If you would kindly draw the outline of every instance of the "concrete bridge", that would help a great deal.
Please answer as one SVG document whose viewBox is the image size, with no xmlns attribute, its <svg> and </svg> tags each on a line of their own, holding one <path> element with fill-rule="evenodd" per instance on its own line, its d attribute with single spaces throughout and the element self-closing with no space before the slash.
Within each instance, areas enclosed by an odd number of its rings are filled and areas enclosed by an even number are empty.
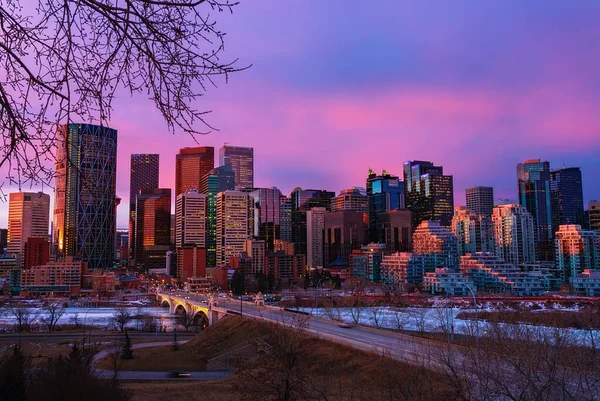
<svg viewBox="0 0 600 401">
<path fill-rule="evenodd" d="M 222 308 L 218 306 L 218 301 L 211 296 L 201 297 L 196 295 L 193 300 L 189 295 L 162 293 L 157 293 L 156 295 L 159 306 L 168 307 L 171 314 L 186 314 L 196 322 L 196 324 L 202 326 L 207 325 L 211 325 L 218 320 L 227 315 L 228 311 L 226 308 Z"/>
</svg>

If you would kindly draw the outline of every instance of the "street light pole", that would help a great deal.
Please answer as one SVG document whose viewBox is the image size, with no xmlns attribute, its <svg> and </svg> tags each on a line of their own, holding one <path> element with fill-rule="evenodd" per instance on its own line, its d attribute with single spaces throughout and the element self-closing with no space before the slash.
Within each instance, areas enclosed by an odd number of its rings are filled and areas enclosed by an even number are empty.
<svg viewBox="0 0 600 401">
<path fill-rule="evenodd" d="M 479 350 L 479 325 L 478 316 L 477 303 L 476 296 L 472 288 L 465 283 L 461 282 L 458 284 L 462 285 L 468 289 L 473 297 L 475 314 L 476 328 L 476 345 Z"/>
</svg>

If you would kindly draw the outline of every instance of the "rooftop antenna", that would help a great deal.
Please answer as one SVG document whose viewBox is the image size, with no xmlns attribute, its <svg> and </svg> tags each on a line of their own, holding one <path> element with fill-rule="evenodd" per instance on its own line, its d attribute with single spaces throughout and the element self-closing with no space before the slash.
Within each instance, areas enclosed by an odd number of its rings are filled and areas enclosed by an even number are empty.
<svg viewBox="0 0 600 401">
<path fill-rule="evenodd" d="M 563 161 L 563 169 L 567 168 L 566 167 L 566 164 L 564 159 Z"/>
</svg>

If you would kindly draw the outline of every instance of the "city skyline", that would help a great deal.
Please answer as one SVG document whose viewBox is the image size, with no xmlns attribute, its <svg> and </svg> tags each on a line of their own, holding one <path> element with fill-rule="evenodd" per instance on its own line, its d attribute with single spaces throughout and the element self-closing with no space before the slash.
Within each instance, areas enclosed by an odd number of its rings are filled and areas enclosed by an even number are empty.
<svg viewBox="0 0 600 401">
<path fill-rule="evenodd" d="M 221 131 L 198 137 L 198 144 L 186 134 L 171 136 L 148 100 L 118 92 L 111 127 L 119 131 L 119 146 L 117 166 L 117 195 L 124 199 L 118 209 L 117 226 L 126 228 L 129 160 L 131 153 L 159 153 L 161 159 L 160 186 L 174 188 L 176 152 L 183 147 L 212 146 L 217 149 L 225 144 L 254 147 L 255 183 L 256 187 L 276 187 L 288 195 L 295 186 L 336 191 L 365 184 L 368 168 L 401 176 L 403 162 L 410 160 L 432 160 L 454 178 L 455 205 L 464 205 L 464 189 L 478 185 L 494 187 L 496 198 L 517 199 L 515 164 L 534 157 L 549 161 L 553 170 L 565 165 L 582 168 L 584 200 L 600 199 L 600 162 L 596 160 L 600 149 L 599 122 L 595 112 L 600 105 L 595 68 L 598 63 L 595 39 L 600 32 L 595 20 L 599 4 L 572 4 L 567 10 L 557 2 L 533 2 L 515 7 L 515 2 L 474 4 L 470 7 L 383 2 L 375 9 L 360 3 L 348 10 L 337 1 L 316 5 L 300 4 L 285 10 L 276 6 L 274 0 L 242 2 L 232 16 L 221 17 L 228 34 L 227 50 L 252 67 L 206 95 L 198 105 L 215 111 L 207 119 Z M 6 226 L 8 202 L 0 204 L 0 227 Z M 342 26 L 331 22 L 332 14 L 347 22 Z M 50 188 L 33 187 L 21 190 L 52 192 Z M 7 193 L 19 190 L 6 183 L 2 191 Z M 366 61 L 361 54 L 368 51 L 376 57 Z M 357 23 L 366 29 L 354 30 Z"/>
</svg>

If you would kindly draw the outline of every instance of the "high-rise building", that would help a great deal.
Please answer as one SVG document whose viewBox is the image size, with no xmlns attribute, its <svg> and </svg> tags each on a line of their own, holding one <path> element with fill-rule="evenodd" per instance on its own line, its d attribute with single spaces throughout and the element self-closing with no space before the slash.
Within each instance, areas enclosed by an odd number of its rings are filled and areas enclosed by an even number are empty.
<svg viewBox="0 0 600 401">
<path fill-rule="evenodd" d="M 135 239 L 135 213 L 136 197 L 142 189 L 153 189 L 159 187 L 159 154 L 131 154 L 130 169 L 129 213 L 129 237 L 130 241 L 129 246 L 130 251 L 134 248 L 133 243 Z"/>
<path fill-rule="evenodd" d="M 206 224 L 207 236 L 206 242 L 207 250 L 207 267 L 215 267 L 217 262 L 216 249 L 217 197 L 217 193 L 229 190 L 234 190 L 235 181 L 234 177 L 234 173 L 230 165 L 218 167 L 212 170 L 202 178 L 199 192 L 207 195 L 207 226 Z"/>
<path fill-rule="evenodd" d="M 115 256 L 115 246 L 116 218 L 115 214 L 117 131 L 111 128 L 88 124 L 71 124 L 61 126 L 58 133 L 59 137 L 56 156 L 53 228 L 53 245 L 56 249 L 58 256 L 70 256 L 77 257 L 86 262 L 91 270 L 112 267 Z"/>
<path fill-rule="evenodd" d="M 324 237 L 326 208 L 322 207 L 314 207 L 306 212 L 307 226 L 307 265 L 314 268 L 322 268 L 324 265 Z"/>
<path fill-rule="evenodd" d="M 457 240 L 452 232 L 437 221 L 433 221 L 425 220 L 420 223 L 413 235 L 413 249 L 415 253 L 423 256 L 424 261 L 425 272 L 433 272 L 440 268 L 448 269 L 448 271 L 457 271 L 459 263 L 458 247 Z"/>
<path fill-rule="evenodd" d="M 33 193 L 27 192 L 9 193 L 8 227 L 7 240 L 7 253 L 18 255 L 17 261 L 17 267 L 22 267 L 24 264 L 25 245 L 29 238 L 40 238 L 44 240 L 48 240 L 49 224 L 49 212 L 50 196 L 41 192 Z"/>
<path fill-rule="evenodd" d="M 466 189 L 466 209 L 477 214 L 491 218 L 494 205 L 494 192 L 492 187 L 480 186 L 469 188 Z"/>
<path fill-rule="evenodd" d="M 193 148 L 182 148 L 176 156 L 176 168 L 175 191 L 175 197 L 191 189 L 199 190 L 201 186 L 201 179 L 214 168 L 214 147 L 195 147 Z"/>
<path fill-rule="evenodd" d="M 552 217 L 549 162 L 543 162 L 538 159 L 531 159 L 517 165 L 519 200 L 520 205 L 526 208 L 528 212 L 532 215 L 534 222 L 535 237 L 537 256 L 542 260 L 552 260 L 553 256 L 553 241 Z"/>
<path fill-rule="evenodd" d="M 249 239 L 244 242 L 244 251 L 249 258 L 251 259 L 250 264 L 244 273 L 247 275 L 266 274 L 265 269 L 265 264 L 266 244 L 264 240 L 259 240 Z"/>
<path fill-rule="evenodd" d="M 590 230 L 595 231 L 600 231 L 600 201 L 593 200 L 588 203 L 588 216 L 589 222 L 588 222 Z"/>
<path fill-rule="evenodd" d="M 241 147 L 224 145 L 219 151 L 219 161 L 221 166 L 230 165 L 232 166 L 235 176 L 235 190 L 254 188 L 254 177 L 253 148 L 249 147 Z"/>
<path fill-rule="evenodd" d="M 554 234 L 560 225 L 584 225 L 584 208 L 582 182 L 581 169 L 574 167 L 568 168 L 564 168 L 550 172 L 550 187 L 551 199 L 552 221 L 552 230 Z"/>
<path fill-rule="evenodd" d="M 367 195 L 357 188 L 352 188 L 341 191 L 340 194 L 331 200 L 331 211 L 344 211 L 367 212 L 368 214 L 369 208 L 369 204 Z"/>
<path fill-rule="evenodd" d="M 255 209 L 254 226 L 254 232 L 257 239 L 264 240 L 267 252 L 272 252 L 274 249 L 274 241 L 280 238 L 280 223 L 281 217 L 280 204 L 282 195 L 280 189 L 275 188 L 257 188 L 248 193 L 254 198 Z"/>
<path fill-rule="evenodd" d="M 527 209 L 517 204 L 508 204 L 506 205 L 498 205 L 494 207 L 492 219 L 494 227 L 495 250 L 495 254 L 504 261 L 518 266 L 523 263 L 532 262 L 536 260 L 535 244 L 534 239 L 534 219 Z"/>
<path fill-rule="evenodd" d="M 280 199 L 280 240 L 288 243 L 292 243 L 292 203 L 291 198 L 284 195 L 282 195 Z"/>
<path fill-rule="evenodd" d="M 217 243 L 216 249 L 217 259 L 217 266 L 229 263 L 230 257 L 238 257 L 240 253 L 244 251 L 245 241 L 253 237 L 254 217 L 254 204 L 253 199 L 249 194 L 238 191 L 224 191 L 217 194 L 217 233 L 216 237 Z"/>
<path fill-rule="evenodd" d="M 137 264 L 142 265 L 148 269 L 155 269 L 164 268 L 166 264 L 166 253 L 170 251 L 171 237 L 170 233 L 171 217 L 171 189 L 167 188 L 162 189 L 158 188 L 154 189 L 142 189 L 136 198 L 136 222 L 135 229 L 136 235 L 134 253 L 134 258 Z"/>
<path fill-rule="evenodd" d="M 338 258 L 347 263 L 353 250 L 358 250 L 367 243 L 367 212 L 347 211 L 339 210 L 341 211 L 332 211 L 325 214 L 324 225 L 325 234 L 324 243 L 324 262 L 327 267 Z"/>
<path fill-rule="evenodd" d="M 600 232 L 588 230 L 584 230 L 578 225 L 561 225 L 556 233 L 555 244 L 556 257 L 555 261 L 557 269 L 565 282 L 587 269 L 596 270 L 600 269 Z"/>
<path fill-rule="evenodd" d="M 33 237 L 29 237 L 25 244 L 25 248 L 23 262 L 22 264 L 24 268 L 30 268 L 36 266 L 40 266 L 46 264 L 49 260 L 50 252 L 49 243 L 47 238 Z"/>
<path fill-rule="evenodd" d="M 305 271 L 306 259 L 305 255 L 288 255 L 283 252 L 270 252 L 265 255 L 265 274 L 270 277 L 279 282 L 282 287 L 289 288 L 291 281 L 300 278 Z M 286 282 L 281 282 L 286 279 Z"/>
<path fill-rule="evenodd" d="M 366 189 L 368 204 L 368 218 L 369 224 L 368 229 L 369 241 L 383 243 L 385 240 L 383 226 L 381 220 L 381 215 L 386 212 L 397 209 L 404 209 L 405 205 L 404 196 L 404 184 L 398 177 L 390 174 L 384 170 L 381 175 L 378 175 L 370 169 L 366 184 Z"/>
<path fill-rule="evenodd" d="M 394 252 L 406 252 L 412 250 L 412 212 L 406 209 L 400 210 L 396 209 L 385 212 L 380 215 L 380 222 L 383 235 L 383 240 L 386 245 L 387 251 Z"/>
<path fill-rule="evenodd" d="M 397 286 L 404 284 L 418 284 L 422 282 L 425 269 L 423 256 L 414 253 L 404 252 L 397 252 L 392 254 L 383 256 L 381 263 L 381 267 L 382 283 Z"/>
<path fill-rule="evenodd" d="M 452 231 L 457 238 L 458 242 L 458 251 L 460 256 L 470 253 L 481 252 L 494 252 L 495 248 L 494 237 L 494 229 L 491 217 L 485 216 L 474 212 L 465 207 L 456 207 L 452 222 Z"/>
<path fill-rule="evenodd" d="M 413 227 L 416 227 L 421 221 L 428 220 L 439 221 L 442 226 L 450 226 L 453 214 L 454 203 L 453 192 L 453 177 L 450 175 L 443 175 L 443 166 L 435 166 L 432 162 L 426 161 L 409 161 L 404 163 L 404 178 L 406 207 L 413 212 Z"/>
<path fill-rule="evenodd" d="M 291 192 L 292 212 L 291 216 L 292 220 L 292 241 L 294 244 L 295 254 L 307 255 L 307 234 L 306 211 L 314 207 L 323 207 L 330 211 L 331 205 L 331 199 L 336 196 L 334 192 L 323 190 L 304 190 L 297 188 Z"/>
<path fill-rule="evenodd" d="M 175 223 L 176 227 L 175 240 L 175 245 L 176 249 L 181 248 L 185 245 L 195 245 L 201 248 L 206 248 L 207 232 L 206 226 L 207 224 L 207 200 L 208 196 L 195 190 L 190 190 L 177 196 L 175 210 Z"/>
<path fill-rule="evenodd" d="M 7 246 L 8 230 L 9 229 L 0 229 L 0 255 L 3 254 Z"/>
<path fill-rule="evenodd" d="M 195 190 L 190 190 L 176 197 L 175 214 L 175 247 L 177 254 L 176 260 L 178 276 L 181 280 L 185 280 L 189 277 L 201 277 L 196 274 L 205 273 L 206 267 L 207 225 L 207 213 L 208 195 L 202 194 Z M 204 257 L 206 260 L 199 260 L 198 257 Z"/>
</svg>

